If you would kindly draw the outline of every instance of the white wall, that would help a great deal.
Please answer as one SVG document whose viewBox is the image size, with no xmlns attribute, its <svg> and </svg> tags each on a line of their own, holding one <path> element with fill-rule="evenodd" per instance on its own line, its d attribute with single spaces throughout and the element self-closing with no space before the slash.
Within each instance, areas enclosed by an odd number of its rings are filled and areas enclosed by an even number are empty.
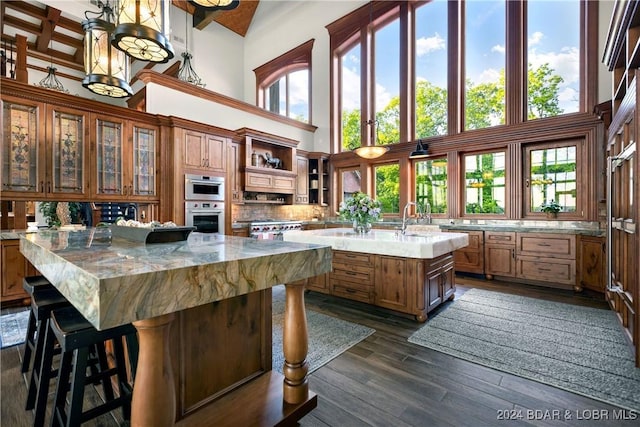
<svg viewBox="0 0 640 427">
<path fill-rule="evenodd" d="M 256 12 L 256 22 L 251 27 L 245 38 L 244 51 L 244 100 L 249 103 L 256 104 L 256 85 L 254 69 L 311 39 L 315 39 L 312 54 L 312 124 L 318 127 L 314 135 L 314 147 L 304 149 L 325 152 L 330 152 L 329 115 L 329 73 L 330 59 L 329 36 L 326 25 L 356 9 L 367 2 L 363 0 L 339 0 L 321 1 L 317 0 L 295 1 L 279 1 L 276 10 L 272 10 L 269 19 L 261 18 L 260 10 L 263 5 L 262 0 Z"/>
<path fill-rule="evenodd" d="M 611 100 L 612 96 L 612 74 L 602 61 L 605 45 L 614 4 L 614 0 L 600 0 L 598 5 L 599 9 L 599 20 L 598 24 L 599 28 L 598 46 L 598 60 L 599 64 L 598 73 L 598 85 L 597 102 L 600 103 L 606 101 Z"/>
</svg>

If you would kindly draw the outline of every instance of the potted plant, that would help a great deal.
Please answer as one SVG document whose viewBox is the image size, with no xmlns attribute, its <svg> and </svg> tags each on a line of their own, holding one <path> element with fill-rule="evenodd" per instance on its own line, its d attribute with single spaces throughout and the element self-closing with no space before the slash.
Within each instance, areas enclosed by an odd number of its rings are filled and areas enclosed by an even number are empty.
<svg viewBox="0 0 640 427">
<path fill-rule="evenodd" d="M 541 211 L 546 213 L 548 218 L 553 218 L 557 217 L 557 213 L 561 211 L 561 206 L 556 202 L 552 199 L 550 202 L 546 203 L 546 202 L 541 205 Z"/>
</svg>

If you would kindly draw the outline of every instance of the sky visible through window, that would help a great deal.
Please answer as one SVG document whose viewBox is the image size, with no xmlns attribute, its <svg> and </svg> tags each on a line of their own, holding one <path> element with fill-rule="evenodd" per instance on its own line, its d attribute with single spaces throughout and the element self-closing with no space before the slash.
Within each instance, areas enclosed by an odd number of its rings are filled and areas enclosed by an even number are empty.
<svg viewBox="0 0 640 427">
<path fill-rule="evenodd" d="M 579 108 L 579 54 L 580 6 L 578 0 L 528 0 L 528 62 L 535 68 L 546 64 L 563 79 L 558 88 L 558 106 L 562 113 L 576 112 Z M 505 66 L 505 3 L 493 0 L 468 0 L 466 4 L 466 29 L 474 35 L 465 39 L 466 53 L 466 77 L 476 85 L 489 82 L 497 82 Z M 446 18 L 447 0 L 436 0 L 418 8 L 416 15 L 416 80 L 424 79 L 446 91 L 447 25 Z M 382 111 L 399 91 L 397 52 L 398 30 L 391 27 L 386 31 L 377 31 L 376 38 L 376 111 Z M 360 49 L 354 49 L 342 58 L 342 107 L 344 111 L 360 110 Z M 389 59 L 384 55 L 379 59 L 380 52 L 393 52 Z M 399 25 L 397 19 L 388 26 Z"/>
</svg>

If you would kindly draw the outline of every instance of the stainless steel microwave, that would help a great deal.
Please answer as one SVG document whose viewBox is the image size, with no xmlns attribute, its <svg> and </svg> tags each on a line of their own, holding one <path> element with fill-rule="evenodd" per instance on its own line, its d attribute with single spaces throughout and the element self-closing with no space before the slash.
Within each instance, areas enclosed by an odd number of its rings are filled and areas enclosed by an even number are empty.
<svg viewBox="0 0 640 427">
<path fill-rule="evenodd" d="M 215 176 L 206 176 L 190 174 L 185 174 L 185 200 L 210 201 L 224 201 L 225 194 L 224 183 L 224 178 Z"/>
</svg>

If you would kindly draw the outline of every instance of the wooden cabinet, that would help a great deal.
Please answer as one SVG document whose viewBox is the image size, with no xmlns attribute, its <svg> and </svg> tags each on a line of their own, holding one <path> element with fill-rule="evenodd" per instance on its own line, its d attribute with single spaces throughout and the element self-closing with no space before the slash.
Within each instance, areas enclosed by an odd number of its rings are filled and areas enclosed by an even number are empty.
<svg viewBox="0 0 640 427">
<path fill-rule="evenodd" d="M 486 231 L 484 237 L 485 274 L 489 280 L 495 275 L 510 277 L 516 277 L 516 232 L 504 232 Z"/>
<path fill-rule="evenodd" d="M 428 312 L 434 309 L 448 299 L 453 299 L 455 292 L 455 282 L 454 259 L 453 254 L 448 254 L 433 260 L 427 260 L 427 270 L 425 276 L 425 289 L 426 305 L 426 311 Z"/>
<path fill-rule="evenodd" d="M 269 193 L 288 195 L 294 195 L 296 190 L 297 166 L 297 156 L 296 147 L 298 142 L 290 139 L 246 128 L 242 128 L 237 131 L 238 136 L 244 139 L 245 147 L 244 165 L 245 165 L 244 192 Z"/>
<path fill-rule="evenodd" d="M 324 274 L 308 278 L 305 287 L 306 289 L 327 294 L 330 293 L 329 282 L 329 272 Z"/>
<path fill-rule="evenodd" d="M 28 298 L 28 294 L 23 290 L 23 281 L 24 277 L 31 276 L 38 274 L 37 270 L 24 258 L 19 249 L 19 240 L 1 240 L 1 251 L 2 267 L 1 274 L 2 282 L 0 292 L 0 302 L 5 303 L 11 301 Z"/>
<path fill-rule="evenodd" d="M 89 127 L 88 113 L 68 108 L 7 96 L 3 96 L 3 106 L 4 136 L 2 152 L 2 198 L 24 197 L 28 195 L 34 198 L 74 200 L 87 198 L 89 183 L 89 151 L 88 147 Z"/>
<path fill-rule="evenodd" d="M 122 117 L 92 114 L 91 138 L 94 143 L 95 154 L 92 158 L 92 170 L 95 178 L 92 182 L 92 197 L 101 200 L 111 200 L 115 197 L 127 196 L 129 200 L 138 201 L 157 201 L 159 197 L 157 186 L 158 149 L 159 131 L 158 127 L 144 123 L 132 121 Z"/>
<path fill-rule="evenodd" d="M 331 292 L 333 295 L 368 303 L 374 303 L 374 255 L 356 252 L 340 251 L 333 251 L 333 271 L 329 273 Z"/>
<path fill-rule="evenodd" d="M 227 164 L 225 153 L 227 144 L 227 138 L 193 130 L 184 130 L 183 137 L 183 168 L 193 171 L 210 172 L 224 172 Z"/>
<path fill-rule="evenodd" d="M 297 166 L 296 189 L 294 200 L 294 204 L 309 204 L 309 190 L 308 173 L 309 159 L 306 157 L 298 155 L 297 158 Z"/>
<path fill-rule="evenodd" d="M 453 253 L 455 261 L 456 271 L 469 273 L 484 274 L 484 231 L 478 231 L 448 230 L 452 232 L 463 232 L 468 234 L 469 240 L 468 246 L 457 250 Z"/>
<path fill-rule="evenodd" d="M 309 153 L 308 175 L 309 203 L 322 205 L 323 206 L 328 206 L 329 202 L 330 180 L 328 156 L 322 153 Z"/>
<path fill-rule="evenodd" d="M 578 278 L 577 283 L 579 287 L 603 293 L 605 292 L 606 287 L 605 276 L 605 245 L 603 237 L 589 236 L 578 236 Z"/>
<path fill-rule="evenodd" d="M 391 256 L 379 255 L 375 257 L 375 305 L 398 311 L 405 311 L 407 307 L 411 307 L 413 302 L 411 291 L 412 287 L 411 279 L 416 277 L 415 269 L 416 265 L 415 260 Z"/>
<path fill-rule="evenodd" d="M 516 276 L 531 280 L 551 283 L 553 287 L 572 289 L 576 286 L 576 235 L 544 233 L 517 233 L 516 264 Z"/>
<path fill-rule="evenodd" d="M 243 227 L 241 228 L 230 228 L 231 232 L 231 235 L 237 237 L 249 237 L 250 235 L 249 228 L 247 227 Z"/>
<path fill-rule="evenodd" d="M 243 201 L 241 162 L 244 156 L 243 149 L 243 145 L 233 141 L 229 141 L 226 151 L 227 155 L 227 174 L 226 185 L 228 194 L 227 199 L 232 203 L 242 203 Z"/>
</svg>

